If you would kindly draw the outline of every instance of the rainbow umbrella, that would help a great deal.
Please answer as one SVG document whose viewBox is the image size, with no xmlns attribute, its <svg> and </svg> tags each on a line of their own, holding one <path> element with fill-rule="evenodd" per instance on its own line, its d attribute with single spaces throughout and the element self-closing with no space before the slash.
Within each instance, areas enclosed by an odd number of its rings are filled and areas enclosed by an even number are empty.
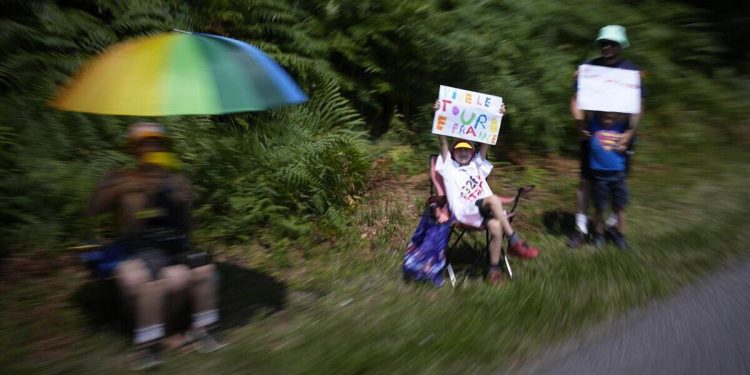
<svg viewBox="0 0 750 375">
<path fill-rule="evenodd" d="M 51 104 L 58 109 L 99 114 L 153 116 L 197 114 L 216 114 L 263 110 L 273 107 L 301 103 L 308 99 L 292 79 L 276 62 L 256 48 L 242 41 L 209 34 L 175 31 L 135 39 L 116 44 L 88 63 L 67 86 L 63 87 Z"/>
</svg>

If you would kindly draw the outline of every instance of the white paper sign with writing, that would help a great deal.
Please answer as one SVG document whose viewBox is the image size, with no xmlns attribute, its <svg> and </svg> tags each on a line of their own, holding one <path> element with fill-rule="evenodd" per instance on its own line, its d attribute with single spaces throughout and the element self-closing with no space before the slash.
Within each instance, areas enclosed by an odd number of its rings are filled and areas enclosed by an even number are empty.
<svg viewBox="0 0 750 375">
<path fill-rule="evenodd" d="M 636 114 L 641 112 L 641 86 L 640 71 L 589 65 L 585 64 L 579 66 L 577 78 L 578 82 L 577 91 L 577 105 L 579 109 L 584 110 L 614 112 Z"/>
<path fill-rule="evenodd" d="M 432 133 L 495 145 L 497 141 L 501 123 L 503 102 L 501 97 L 484 94 L 441 85 L 438 97 L 440 107 L 435 113 L 432 129 Z"/>
</svg>

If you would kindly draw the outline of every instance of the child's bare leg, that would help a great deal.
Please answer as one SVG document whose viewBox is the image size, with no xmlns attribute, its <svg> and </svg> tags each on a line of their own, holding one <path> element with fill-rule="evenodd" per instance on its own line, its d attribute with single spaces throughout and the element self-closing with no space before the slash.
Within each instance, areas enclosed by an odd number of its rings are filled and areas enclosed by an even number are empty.
<svg viewBox="0 0 750 375">
<path fill-rule="evenodd" d="M 603 210 L 599 209 L 597 209 L 595 213 L 595 230 L 598 235 L 603 235 L 604 231 L 604 229 Z"/>
<path fill-rule="evenodd" d="M 495 266 L 499 265 L 501 253 L 503 230 L 502 225 L 499 220 L 493 218 L 488 220 L 486 224 L 488 230 L 490 234 L 489 253 L 490 251 L 490 265 Z"/>
<path fill-rule="evenodd" d="M 625 214 L 623 208 L 615 206 L 614 211 L 618 220 L 617 227 L 617 233 L 613 234 L 613 241 L 617 247 L 621 250 L 625 251 L 629 249 L 629 246 L 623 235 L 625 230 Z"/>
<path fill-rule="evenodd" d="M 502 241 L 502 236 L 503 232 L 508 238 L 509 250 L 512 254 L 525 258 L 535 258 L 538 254 L 538 249 L 527 246 L 519 237 L 512 228 L 505 212 L 501 201 L 499 197 L 493 195 L 484 199 L 483 204 L 483 209 L 487 210 L 491 210 L 491 221 L 497 221 L 500 227 L 499 236 L 492 238 L 490 245 L 491 249 L 495 248 L 497 252 L 497 259 L 499 263 L 501 253 Z"/>
<path fill-rule="evenodd" d="M 595 247 L 600 248 L 604 247 L 605 242 L 603 234 L 604 232 L 604 210 L 597 206 L 594 215 L 594 234 L 592 243 Z"/>
<path fill-rule="evenodd" d="M 515 233 L 510 224 L 499 197 L 493 195 L 484 199 L 483 204 L 483 210 L 491 212 L 492 217 L 487 223 L 488 230 L 490 230 L 491 237 L 489 246 L 490 248 L 490 262 L 492 266 L 499 265 L 501 254 L 503 232 L 507 235 L 510 241 L 512 241 L 512 236 L 516 241 Z"/>
<path fill-rule="evenodd" d="M 499 198 L 493 195 L 484 199 L 482 204 L 484 212 L 490 212 L 492 216 L 486 223 L 488 231 L 490 232 L 490 242 L 489 246 L 490 252 L 490 264 L 494 266 L 498 265 L 500 261 L 503 233 L 510 235 L 513 231 L 509 224 L 503 211 L 502 204 Z"/>
<path fill-rule="evenodd" d="M 502 201 L 497 196 L 493 195 L 484 199 L 483 204 L 483 208 L 484 208 L 492 213 L 492 218 L 498 220 L 502 227 L 502 231 L 508 235 L 508 236 L 513 235 L 514 231 L 511 226 L 503 209 Z"/>
<path fill-rule="evenodd" d="M 615 211 L 615 213 L 618 221 L 617 225 L 618 231 L 622 234 L 624 234 L 626 225 L 625 224 L 625 214 L 624 209 L 620 208 Z"/>
</svg>

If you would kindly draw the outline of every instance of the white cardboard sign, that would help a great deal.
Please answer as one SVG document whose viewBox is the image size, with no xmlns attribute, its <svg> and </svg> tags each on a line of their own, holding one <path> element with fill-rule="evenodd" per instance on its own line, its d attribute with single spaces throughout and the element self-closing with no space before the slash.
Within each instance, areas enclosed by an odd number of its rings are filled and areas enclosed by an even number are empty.
<svg viewBox="0 0 750 375">
<path fill-rule="evenodd" d="M 583 64 L 579 67 L 577 77 L 578 82 L 577 93 L 577 105 L 580 110 L 615 112 L 635 114 L 641 113 L 641 86 L 640 71 L 606 67 Z"/>
<path fill-rule="evenodd" d="M 438 97 L 439 107 L 435 114 L 431 133 L 494 145 L 497 141 L 501 123 L 503 102 L 501 97 L 441 85 Z"/>
</svg>

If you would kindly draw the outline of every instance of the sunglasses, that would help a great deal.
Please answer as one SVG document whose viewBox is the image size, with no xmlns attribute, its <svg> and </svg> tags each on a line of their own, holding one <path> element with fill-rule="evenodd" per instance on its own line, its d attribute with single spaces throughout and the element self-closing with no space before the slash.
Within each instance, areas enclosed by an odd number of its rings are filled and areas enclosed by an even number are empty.
<svg viewBox="0 0 750 375">
<path fill-rule="evenodd" d="M 611 47 L 615 47 L 619 46 L 619 43 L 613 41 L 605 40 L 601 40 L 603 41 L 599 41 L 599 44 L 600 48 Z"/>
</svg>

